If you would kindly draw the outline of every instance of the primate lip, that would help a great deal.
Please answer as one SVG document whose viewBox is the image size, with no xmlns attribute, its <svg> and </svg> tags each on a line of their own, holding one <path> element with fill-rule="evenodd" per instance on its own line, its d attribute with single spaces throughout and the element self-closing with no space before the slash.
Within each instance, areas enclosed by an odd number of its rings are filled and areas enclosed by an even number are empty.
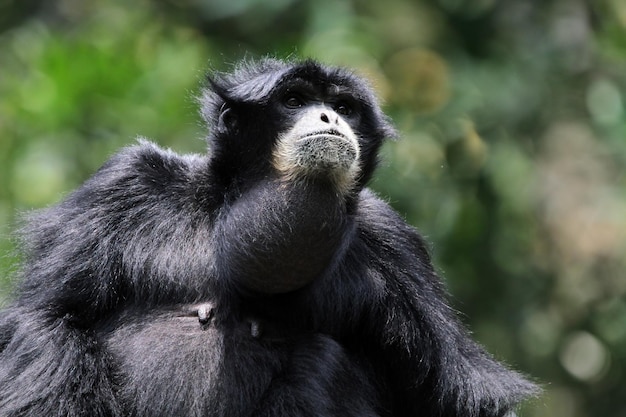
<svg viewBox="0 0 626 417">
<path fill-rule="evenodd" d="M 348 137 L 340 132 L 336 130 L 325 130 L 323 131 L 319 131 L 313 132 L 302 137 L 300 140 L 305 140 L 323 137 L 328 137 L 328 136 L 342 139 L 343 140 L 349 141 Z"/>
</svg>

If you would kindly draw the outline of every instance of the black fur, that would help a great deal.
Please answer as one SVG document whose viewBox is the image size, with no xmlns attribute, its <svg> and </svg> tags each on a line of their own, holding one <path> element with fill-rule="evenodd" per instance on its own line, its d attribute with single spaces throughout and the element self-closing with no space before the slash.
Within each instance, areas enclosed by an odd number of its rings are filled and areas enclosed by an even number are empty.
<svg viewBox="0 0 626 417">
<path fill-rule="evenodd" d="M 373 173 L 381 141 L 395 133 L 367 85 L 352 73 L 313 62 L 293 63 L 265 60 L 214 77 L 201 100 L 204 116 L 211 128 L 209 156 L 181 156 L 144 141 L 115 155 L 95 175 L 60 204 L 31 216 L 24 232 L 26 260 L 17 300 L 0 315 L 0 416 L 452 416 L 475 417 L 502 416 L 523 398 L 534 393 L 536 387 L 495 361 L 471 339 L 445 301 L 445 292 L 418 233 L 364 186 Z M 362 169 L 351 191 L 341 194 L 322 181 L 283 182 L 269 163 L 277 134 L 294 122 L 277 110 L 279 98 L 296 83 L 309 83 L 320 95 L 349 94 L 359 105 L 359 119 L 352 126 L 359 136 Z M 259 290 L 248 283 L 301 280 L 301 287 L 285 293 Z"/>
</svg>

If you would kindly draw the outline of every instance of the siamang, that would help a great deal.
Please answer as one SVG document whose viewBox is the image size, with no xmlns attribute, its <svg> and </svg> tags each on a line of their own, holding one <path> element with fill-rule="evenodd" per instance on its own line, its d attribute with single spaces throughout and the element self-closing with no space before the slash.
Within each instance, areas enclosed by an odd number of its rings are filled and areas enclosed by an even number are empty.
<svg viewBox="0 0 626 417">
<path fill-rule="evenodd" d="M 231 73 L 213 73 L 199 99 L 209 130 L 209 155 L 180 155 L 143 140 L 115 155 L 85 183 L 56 206 L 31 215 L 21 232 L 25 259 L 15 301 L 0 314 L 0 416 L 12 416 L 386 416 L 501 417 L 536 390 L 535 385 L 499 363 L 472 340 L 446 301 L 446 294 L 420 235 L 365 186 L 373 173 L 382 141 L 397 134 L 365 81 L 347 69 L 326 66 L 312 60 L 293 62 L 266 59 L 239 64 Z"/>
</svg>

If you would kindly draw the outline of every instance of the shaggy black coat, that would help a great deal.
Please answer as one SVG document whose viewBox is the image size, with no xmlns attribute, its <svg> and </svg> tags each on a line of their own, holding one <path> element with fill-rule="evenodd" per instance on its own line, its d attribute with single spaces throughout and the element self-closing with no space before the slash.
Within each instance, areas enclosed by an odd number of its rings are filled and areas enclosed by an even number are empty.
<svg viewBox="0 0 626 417">
<path fill-rule="evenodd" d="M 88 181 L 56 206 L 31 215 L 24 230 L 25 266 L 15 302 L 0 314 L 0 417 L 83 416 L 93 417 L 142 416 L 364 416 L 501 417 L 536 387 L 497 362 L 472 340 L 446 302 L 445 293 L 420 235 L 365 186 L 373 171 L 382 139 L 395 134 L 367 85 L 350 72 L 312 62 L 291 63 L 269 60 L 243 65 L 230 74 L 217 74 L 201 99 L 204 116 L 211 128 L 208 156 L 182 156 L 143 141 L 116 154 Z M 339 193 L 323 181 L 284 183 L 270 163 L 277 134 L 293 123 L 277 110 L 278 97 L 295 81 L 308 83 L 322 94 L 350 94 L 359 107 L 359 119 L 352 123 L 361 143 L 360 174 L 350 192 Z M 295 270 L 305 284 L 290 292 L 265 294 L 247 285 L 250 276 L 259 282 L 291 276 Z"/>
</svg>

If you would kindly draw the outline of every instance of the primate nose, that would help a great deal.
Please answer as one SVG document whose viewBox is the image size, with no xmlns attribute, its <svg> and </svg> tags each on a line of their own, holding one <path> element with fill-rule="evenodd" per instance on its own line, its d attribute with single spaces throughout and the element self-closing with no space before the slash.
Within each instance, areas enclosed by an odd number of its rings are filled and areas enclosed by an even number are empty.
<svg viewBox="0 0 626 417">
<path fill-rule="evenodd" d="M 323 122 L 326 123 L 331 123 L 330 117 L 328 116 L 330 115 L 325 112 L 322 112 L 320 117 Z M 337 123 L 338 120 L 335 120 L 334 123 Z M 332 116 L 331 114 L 330 116 Z"/>
</svg>

